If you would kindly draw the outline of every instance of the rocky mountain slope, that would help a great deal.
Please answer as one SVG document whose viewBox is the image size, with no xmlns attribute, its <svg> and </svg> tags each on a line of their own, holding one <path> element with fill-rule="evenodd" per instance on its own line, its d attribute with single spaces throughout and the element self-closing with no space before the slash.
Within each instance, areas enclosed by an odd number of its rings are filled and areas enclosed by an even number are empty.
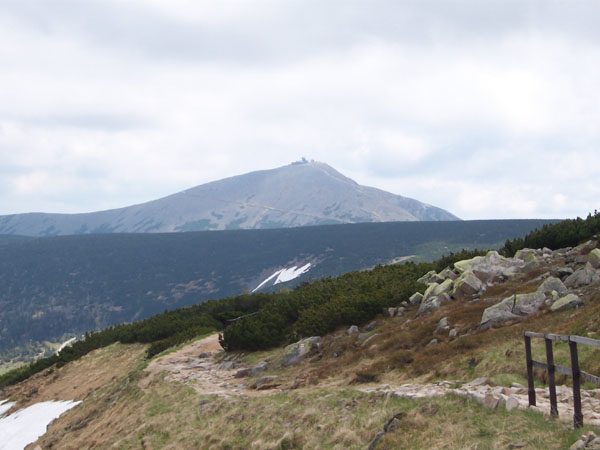
<svg viewBox="0 0 600 450">
<path fill-rule="evenodd" d="M 324 224 L 403 221 L 450 221 L 459 219 L 445 210 L 411 199 L 370 187 L 362 186 L 341 174 L 327 164 L 316 162 L 294 163 L 277 169 L 253 172 L 205 184 L 150 202 L 112 210 L 81 214 L 65 214 L 35 213 L 0 216 L 0 234 L 11 234 L 37 236 L 119 232 L 161 232 L 244 229 L 282 228 Z"/>
<path fill-rule="evenodd" d="M 600 390 L 587 385 L 582 393 L 585 428 L 572 430 L 572 399 L 569 379 L 558 374 L 559 420 L 548 420 L 549 406 L 544 371 L 535 371 L 538 406 L 528 407 L 523 331 L 583 335 L 597 340 L 600 336 L 600 249 L 595 239 L 569 249 L 524 249 L 510 259 L 491 252 L 424 275 L 421 280 L 427 289 L 389 309 L 368 323 L 358 323 L 324 336 L 307 338 L 285 347 L 254 353 L 222 353 L 214 335 L 143 363 L 141 346 L 111 345 L 61 368 L 51 368 L 17 385 L 5 388 L 0 399 L 16 402 L 8 414 L 39 401 L 73 400 L 82 402 L 50 424 L 46 434 L 28 448 L 210 448 L 348 448 L 391 449 L 494 448 L 577 449 L 598 447 L 600 430 Z M 600 364 L 594 347 L 579 346 L 581 370 L 600 375 Z M 569 347 L 567 342 L 554 343 L 555 363 L 569 366 Z M 541 359 L 545 352 L 543 341 L 533 343 L 534 358 Z M 114 370 L 106 371 L 108 360 Z"/>
</svg>

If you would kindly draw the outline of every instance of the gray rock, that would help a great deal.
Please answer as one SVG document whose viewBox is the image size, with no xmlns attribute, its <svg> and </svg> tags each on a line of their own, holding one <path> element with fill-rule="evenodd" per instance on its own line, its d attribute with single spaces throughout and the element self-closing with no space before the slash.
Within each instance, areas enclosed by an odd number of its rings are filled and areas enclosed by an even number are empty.
<svg viewBox="0 0 600 450">
<path fill-rule="evenodd" d="M 372 321 L 364 327 L 364 331 L 368 332 L 374 330 L 377 324 L 377 322 L 376 321 Z"/>
<path fill-rule="evenodd" d="M 578 307 L 583 304 L 582 300 L 578 296 L 574 294 L 568 294 L 558 300 L 552 304 L 551 309 L 552 312 L 556 312 L 565 310 L 570 309 L 574 309 Z"/>
<path fill-rule="evenodd" d="M 202 358 L 208 358 L 212 356 L 212 353 L 210 352 L 203 352 L 199 354 L 198 358 L 204 359 Z"/>
<path fill-rule="evenodd" d="M 491 324 L 514 318 L 521 318 L 534 313 L 538 311 L 545 299 L 545 295 L 540 291 L 528 294 L 518 294 L 504 299 L 499 303 L 489 307 L 484 310 L 481 321 L 481 326 L 490 326 Z"/>
<path fill-rule="evenodd" d="M 254 377 L 258 375 L 263 372 L 266 368 L 267 364 L 268 363 L 264 361 L 257 364 L 250 369 L 250 376 Z"/>
<path fill-rule="evenodd" d="M 427 347 L 437 344 L 438 344 L 438 340 L 434 338 L 435 339 L 433 339 L 425 346 Z"/>
<path fill-rule="evenodd" d="M 437 283 L 430 283 L 428 286 L 428 287 L 423 295 L 423 299 L 422 302 L 427 300 L 429 298 L 434 296 L 434 291 L 438 288 L 439 284 Z"/>
<path fill-rule="evenodd" d="M 439 278 L 437 274 L 434 270 L 428 272 L 417 280 L 419 283 L 427 285 L 434 282 L 438 281 Z"/>
<path fill-rule="evenodd" d="M 301 340 L 293 344 L 291 344 L 285 347 L 282 360 L 282 366 L 288 366 L 298 364 L 302 361 L 311 350 L 320 346 L 320 337 L 310 337 Z"/>
<path fill-rule="evenodd" d="M 389 307 L 389 308 L 383 308 L 384 316 L 389 317 L 395 317 L 397 313 L 397 308 L 393 307 Z"/>
<path fill-rule="evenodd" d="M 453 339 L 457 337 L 458 335 L 458 331 L 454 328 L 449 331 L 449 337 Z"/>
<path fill-rule="evenodd" d="M 489 380 L 485 377 L 479 377 L 466 384 L 467 387 L 474 387 L 483 385 L 487 383 L 488 381 Z"/>
<path fill-rule="evenodd" d="M 416 305 L 420 304 L 423 298 L 423 294 L 416 292 L 409 298 L 409 303 L 412 305 Z"/>
<path fill-rule="evenodd" d="M 434 296 L 438 296 L 444 293 L 448 293 L 451 292 L 453 285 L 453 280 L 449 279 L 446 279 L 446 280 L 436 286 L 433 290 L 432 295 Z"/>
<path fill-rule="evenodd" d="M 249 368 L 245 368 L 237 371 L 234 376 L 236 378 L 240 378 L 247 377 L 250 375 L 251 369 Z"/>
<path fill-rule="evenodd" d="M 581 268 L 566 278 L 564 284 L 569 287 L 575 287 L 575 288 L 588 285 L 596 281 L 600 278 L 590 263 L 589 262 L 582 268 Z"/>
<path fill-rule="evenodd" d="M 370 442 L 367 448 L 367 450 L 373 450 L 378 441 L 379 441 L 384 437 L 386 433 L 384 432 L 378 432 Z"/>
<path fill-rule="evenodd" d="M 518 259 L 506 258 L 502 256 L 496 251 L 490 251 L 484 256 L 478 256 L 468 260 L 459 261 L 455 263 L 455 267 L 458 272 L 462 274 L 466 272 L 472 272 L 480 281 L 487 282 L 493 282 L 498 281 L 504 277 L 516 273 L 517 269 L 523 267 L 524 262 Z"/>
<path fill-rule="evenodd" d="M 275 376 L 263 376 L 258 379 L 254 385 L 255 390 L 262 390 L 271 388 L 276 386 L 278 384 L 274 383 L 273 382 L 279 377 Z"/>
<path fill-rule="evenodd" d="M 560 279 L 551 276 L 545 280 L 538 288 L 537 291 L 545 294 L 549 294 L 553 291 L 556 291 L 560 295 L 567 293 L 567 289 Z"/>
<path fill-rule="evenodd" d="M 600 249 L 596 248 L 589 253 L 588 257 L 588 261 L 591 266 L 596 269 L 600 268 Z"/>
<path fill-rule="evenodd" d="M 445 330 L 449 329 L 449 324 L 448 319 L 447 317 L 443 317 L 438 323 L 436 327 L 436 330 Z"/>
<path fill-rule="evenodd" d="M 466 271 L 461 274 L 454 282 L 454 286 L 452 292 L 452 297 L 457 298 L 461 298 L 468 295 L 473 295 L 478 293 L 482 291 L 484 287 L 483 282 L 472 273 L 474 272 Z"/>
<path fill-rule="evenodd" d="M 518 408 L 519 404 L 518 399 L 512 396 L 508 396 L 504 402 L 504 406 L 507 411 L 511 411 L 514 409 Z"/>
<path fill-rule="evenodd" d="M 450 279 L 450 280 L 454 280 L 459 276 L 452 270 L 450 270 L 450 268 L 445 268 L 445 269 L 437 275 L 443 280 Z"/>
<path fill-rule="evenodd" d="M 439 298 L 440 297 L 430 297 L 425 300 L 422 301 L 420 305 L 418 310 L 418 314 L 423 314 L 434 309 L 436 309 L 440 307 L 441 306 L 441 302 Z"/>
<path fill-rule="evenodd" d="M 573 274 L 574 270 L 570 267 L 565 266 L 560 268 L 556 269 L 555 274 L 562 280 L 569 276 L 569 275 Z"/>
<path fill-rule="evenodd" d="M 354 325 L 353 325 L 349 327 L 346 332 L 346 336 L 347 335 L 351 336 L 349 335 L 359 334 L 359 331 L 358 326 Z"/>
<path fill-rule="evenodd" d="M 483 401 L 483 406 L 490 409 L 496 409 L 498 405 L 500 400 L 499 397 L 495 396 L 491 394 L 486 394 Z"/>
</svg>

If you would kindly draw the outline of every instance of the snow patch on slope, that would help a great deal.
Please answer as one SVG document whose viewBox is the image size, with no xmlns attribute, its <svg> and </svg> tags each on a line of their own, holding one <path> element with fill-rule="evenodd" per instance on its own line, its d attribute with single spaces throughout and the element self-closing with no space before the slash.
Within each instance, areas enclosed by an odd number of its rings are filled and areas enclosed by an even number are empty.
<svg viewBox="0 0 600 450">
<path fill-rule="evenodd" d="M 46 432 L 47 426 L 55 419 L 81 402 L 65 401 L 48 401 L 34 404 L 28 407 L 0 419 L 0 450 L 21 450 L 27 445 L 35 441 Z M 14 403 L 5 404 L 3 401 L 0 405 L 0 412 L 8 405 L 11 407 Z"/>
<path fill-rule="evenodd" d="M 0 401 L 0 416 L 1 416 L 12 407 L 15 403 L 13 402 L 9 402 L 6 400 L 2 400 L 4 401 Z"/>
<path fill-rule="evenodd" d="M 270 276 L 261 283 L 252 291 L 253 293 L 262 287 L 267 283 L 273 279 L 276 278 L 273 284 L 274 285 L 292 280 L 300 276 L 308 271 L 311 267 L 311 263 L 308 263 L 298 269 L 297 265 L 290 268 L 281 269 Z"/>
</svg>

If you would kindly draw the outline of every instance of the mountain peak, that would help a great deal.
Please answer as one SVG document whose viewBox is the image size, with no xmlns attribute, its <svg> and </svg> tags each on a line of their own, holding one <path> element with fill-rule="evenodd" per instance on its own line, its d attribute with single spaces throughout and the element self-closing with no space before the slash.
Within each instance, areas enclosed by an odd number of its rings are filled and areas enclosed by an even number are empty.
<svg viewBox="0 0 600 450">
<path fill-rule="evenodd" d="M 166 232 L 234 229 L 284 228 L 314 225 L 367 222 L 459 220 L 455 216 L 442 209 L 371 187 L 362 186 L 325 163 L 304 159 L 274 169 L 251 172 L 200 185 L 160 199 L 137 205 L 112 210 L 81 214 L 20 214 L 0 217 L 0 234 L 19 234 L 33 236 L 117 232 Z"/>
</svg>

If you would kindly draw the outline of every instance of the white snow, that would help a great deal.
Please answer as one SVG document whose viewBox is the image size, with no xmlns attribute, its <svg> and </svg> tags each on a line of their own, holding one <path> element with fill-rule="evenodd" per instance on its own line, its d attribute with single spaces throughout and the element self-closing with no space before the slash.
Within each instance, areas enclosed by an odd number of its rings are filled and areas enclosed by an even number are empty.
<svg viewBox="0 0 600 450">
<path fill-rule="evenodd" d="M 35 441 L 46 432 L 47 426 L 55 419 L 68 410 L 80 403 L 71 401 L 48 401 L 34 404 L 28 407 L 0 419 L 0 450 L 21 450 L 27 445 Z M 0 408 L 4 408 L 6 404 L 0 403 Z"/>
<path fill-rule="evenodd" d="M 60 354 L 60 353 L 64 348 L 73 344 L 78 339 L 75 337 L 64 342 L 56 351 L 56 355 Z"/>
<path fill-rule="evenodd" d="M 277 284 L 295 279 L 308 271 L 311 267 L 311 263 L 308 263 L 303 266 L 299 268 L 295 266 L 286 269 L 282 269 L 276 272 L 270 276 L 257 286 L 252 292 L 256 291 L 271 280 L 276 277 L 278 277 L 273 284 Z"/>
<path fill-rule="evenodd" d="M 2 400 L 4 401 L 0 401 L 0 416 L 1 416 L 12 407 L 15 403 L 13 402 L 9 402 L 6 400 Z"/>
</svg>

